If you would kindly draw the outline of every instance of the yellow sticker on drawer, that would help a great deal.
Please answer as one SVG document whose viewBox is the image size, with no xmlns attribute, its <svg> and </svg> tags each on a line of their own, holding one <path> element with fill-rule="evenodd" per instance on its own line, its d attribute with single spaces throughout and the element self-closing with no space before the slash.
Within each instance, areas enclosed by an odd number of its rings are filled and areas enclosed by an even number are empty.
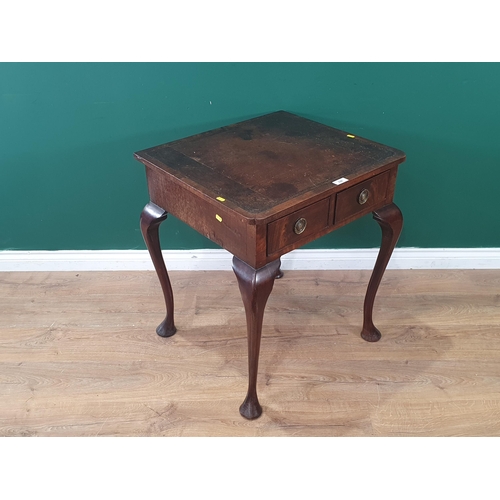
<svg viewBox="0 0 500 500">
<path fill-rule="evenodd" d="M 219 222 L 222 222 L 222 217 L 220 215 L 216 214 L 215 217 Z"/>
<path fill-rule="evenodd" d="M 350 138 L 355 138 L 355 135 L 349 134 L 347 134 L 347 137 Z"/>
<path fill-rule="evenodd" d="M 338 185 L 342 184 L 348 181 L 348 179 L 344 177 L 340 178 L 334 181 L 332 181 L 333 184 Z"/>
</svg>

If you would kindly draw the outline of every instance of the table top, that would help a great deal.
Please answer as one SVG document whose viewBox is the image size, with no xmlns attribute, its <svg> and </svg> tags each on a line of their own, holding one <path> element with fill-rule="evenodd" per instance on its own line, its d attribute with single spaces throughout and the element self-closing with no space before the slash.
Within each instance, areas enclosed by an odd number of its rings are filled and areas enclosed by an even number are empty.
<svg viewBox="0 0 500 500">
<path fill-rule="evenodd" d="M 140 151 L 135 153 L 135 157 L 143 163 L 158 169 L 212 198 L 224 200 L 226 206 L 247 217 L 260 218 L 288 204 L 292 205 L 318 194 L 332 190 L 338 180 L 344 189 L 350 181 L 359 181 L 391 165 L 405 161 L 405 154 L 401 151 L 284 111 L 279 111 L 262 116 Z"/>
</svg>

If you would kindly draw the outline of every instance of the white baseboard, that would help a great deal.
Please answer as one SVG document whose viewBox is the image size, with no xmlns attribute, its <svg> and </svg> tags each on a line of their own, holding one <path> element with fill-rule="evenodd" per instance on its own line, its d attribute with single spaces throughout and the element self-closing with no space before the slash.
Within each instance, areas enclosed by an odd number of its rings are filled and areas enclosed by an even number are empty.
<svg viewBox="0 0 500 500">
<path fill-rule="evenodd" d="M 94 251 L 0 251 L 0 272 L 5 271 L 127 271 L 154 270 L 147 250 L 96 250 Z M 431 248 L 427 249 L 417 248 L 396 248 L 388 265 L 388 269 L 500 269 L 500 248 Z M 282 256 L 282 269 L 287 270 L 372 270 L 378 251 L 374 249 L 341 249 L 297 250 Z M 224 250 L 200 249 L 202 250 L 167 250 L 163 252 L 168 270 L 231 270 L 231 254 Z"/>
</svg>

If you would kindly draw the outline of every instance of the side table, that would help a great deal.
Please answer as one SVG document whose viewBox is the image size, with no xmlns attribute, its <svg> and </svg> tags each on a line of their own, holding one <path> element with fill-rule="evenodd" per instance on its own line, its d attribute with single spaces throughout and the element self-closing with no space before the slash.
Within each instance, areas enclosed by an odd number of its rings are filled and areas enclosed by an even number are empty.
<svg viewBox="0 0 500 500">
<path fill-rule="evenodd" d="M 379 285 L 402 228 L 402 214 L 393 201 L 398 165 L 405 160 L 404 152 L 283 111 L 280 111 L 137 152 L 134 157 L 145 165 L 150 201 L 141 213 L 141 230 L 162 287 L 166 306 L 166 317 L 157 329 L 158 336 L 169 337 L 175 333 L 173 292 L 160 248 L 159 227 L 170 213 L 233 254 L 233 266 L 245 308 L 247 325 L 249 382 L 247 395 L 240 408 L 240 414 L 247 419 L 258 418 L 262 412 L 256 389 L 258 365 L 264 309 L 276 278 L 281 277 L 280 256 L 333 231 L 371 212 L 382 229 L 382 242 L 364 300 L 362 338 L 370 342 L 378 341 L 382 335 L 372 322 L 373 305 Z"/>
</svg>

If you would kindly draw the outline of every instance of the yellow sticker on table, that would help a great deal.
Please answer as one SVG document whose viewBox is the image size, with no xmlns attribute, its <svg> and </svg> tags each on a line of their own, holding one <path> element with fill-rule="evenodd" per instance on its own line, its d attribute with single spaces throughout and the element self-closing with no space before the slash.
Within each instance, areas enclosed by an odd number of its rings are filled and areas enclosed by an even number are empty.
<svg viewBox="0 0 500 500">
<path fill-rule="evenodd" d="M 222 202 L 226 201 L 225 200 L 225 198 L 219 196 L 215 199 Z"/>
<path fill-rule="evenodd" d="M 222 217 L 220 215 L 216 214 L 215 217 L 219 222 L 222 222 Z"/>
<path fill-rule="evenodd" d="M 351 138 L 355 138 L 355 136 L 351 134 L 347 134 L 347 137 Z"/>
</svg>

